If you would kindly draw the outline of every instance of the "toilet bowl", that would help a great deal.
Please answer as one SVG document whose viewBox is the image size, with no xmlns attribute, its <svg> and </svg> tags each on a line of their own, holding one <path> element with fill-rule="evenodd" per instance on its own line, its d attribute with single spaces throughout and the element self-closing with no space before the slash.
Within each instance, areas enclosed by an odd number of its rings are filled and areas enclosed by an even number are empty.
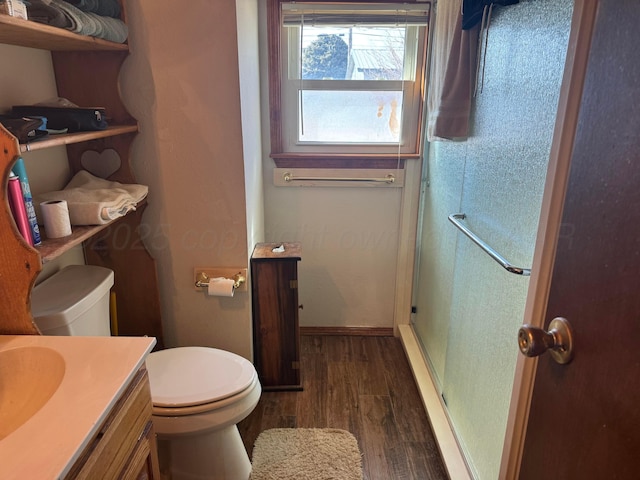
<svg viewBox="0 0 640 480">
<path fill-rule="evenodd" d="M 173 480 L 236 479 L 248 480 L 251 470 L 251 465 L 236 425 L 253 411 L 260 397 L 261 389 L 255 369 L 249 361 L 238 355 L 219 349 L 204 347 L 177 347 L 150 353 L 146 362 L 149 375 L 153 405 L 153 424 L 158 437 L 162 471 L 169 470 Z"/>
<path fill-rule="evenodd" d="M 251 465 L 236 425 L 253 411 L 261 395 L 261 387 L 252 363 L 238 355 L 219 349 L 204 347 L 176 347 L 150 353 L 146 361 L 153 405 L 152 421 L 158 438 L 161 473 L 166 473 L 174 480 L 248 480 L 251 470 Z M 113 271 L 102 267 L 82 265 L 75 265 L 64 268 L 34 288 L 31 297 L 31 308 L 35 323 L 45 335 L 110 335 L 110 325 L 108 293 L 113 281 Z"/>
</svg>

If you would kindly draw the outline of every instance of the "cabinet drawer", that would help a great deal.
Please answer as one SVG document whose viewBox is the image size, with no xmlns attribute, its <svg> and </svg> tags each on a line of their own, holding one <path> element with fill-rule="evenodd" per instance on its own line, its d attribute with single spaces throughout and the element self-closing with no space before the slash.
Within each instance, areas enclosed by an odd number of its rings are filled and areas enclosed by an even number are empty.
<svg viewBox="0 0 640 480">
<path fill-rule="evenodd" d="M 98 432 L 69 473 L 67 479 L 86 479 L 90 480 L 99 479 L 103 480 L 121 478 L 121 474 L 132 461 L 130 457 L 137 452 L 136 448 L 139 441 L 147 430 L 151 415 L 151 399 L 147 372 L 144 368 L 139 371 L 129 387 L 118 401 Z"/>
</svg>

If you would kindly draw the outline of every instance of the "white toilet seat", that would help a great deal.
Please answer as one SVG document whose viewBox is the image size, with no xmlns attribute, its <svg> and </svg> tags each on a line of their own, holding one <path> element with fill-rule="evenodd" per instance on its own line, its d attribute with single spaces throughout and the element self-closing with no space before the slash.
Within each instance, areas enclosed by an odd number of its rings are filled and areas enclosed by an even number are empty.
<svg viewBox="0 0 640 480">
<path fill-rule="evenodd" d="M 246 390 L 255 382 L 257 375 L 252 363 L 240 356 L 230 352 L 208 347 L 178 347 L 153 352 L 148 355 L 146 362 L 149 378 L 153 405 L 160 410 L 170 409 L 174 412 L 188 410 L 192 413 L 209 410 L 212 404 L 237 395 Z"/>
<path fill-rule="evenodd" d="M 243 391 L 235 395 L 224 398 L 224 399 L 192 406 L 180 407 L 163 407 L 152 404 L 152 413 L 155 416 L 170 417 L 176 417 L 193 415 L 211 412 L 217 410 L 223 410 L 228 407 L 232 407 L 236 404 L 241 404 L 243 399 L 253 395 L 259 383 L 256 375 L 251 384 Z"/>
</svg>

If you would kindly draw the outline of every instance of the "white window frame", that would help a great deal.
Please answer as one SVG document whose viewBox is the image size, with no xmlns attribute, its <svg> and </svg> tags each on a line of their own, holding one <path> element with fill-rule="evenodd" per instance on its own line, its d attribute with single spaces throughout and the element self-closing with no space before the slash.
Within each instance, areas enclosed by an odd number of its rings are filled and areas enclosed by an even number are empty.
<svg viewBox="0 0 640 480">
<path fill-rule="evenodd" d="M 283 153 L 304 154 L 353 155 L 414 155 L 420 153 L 421 114 L 424 102 L 425 48 L 427 27 L 406 25 L 405 55 L 403 80 L 300 80 L 298 75 L 300 62 L 299 56 L 301 27 L 280 26 L 280 85 L 282 148 Z M 298 137 L 300 89 L 304 90 L 365 91 L 401 91 L 403 99 L 400 142 L 384 143 L 299 142 Z"/>
</svg>

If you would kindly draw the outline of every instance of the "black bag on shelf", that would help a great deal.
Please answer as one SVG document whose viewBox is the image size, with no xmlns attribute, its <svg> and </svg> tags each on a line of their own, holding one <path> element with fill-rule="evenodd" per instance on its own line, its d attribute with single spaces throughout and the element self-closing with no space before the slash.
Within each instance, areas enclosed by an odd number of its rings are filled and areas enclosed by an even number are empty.
<svg viewBox="0 0 640 480">
<path fill-rule="evenodd" d="M 31 117 L 19 117 L 4 115 L 0 115 L 0 123 L 14 136 L 18 139 L 19 143 L 27 143 L 47 136 L 48 134 L 47 130 L 39 129 L 43 126 L 44 122 L 41 118 Z"/>
<path fill-rule="evenodd" d="M 101 107 L 56 107 L 33 105 L 26 106 L 13 106 L 12 111 L 13 115 L 26 116 L 42 116 L 47 118 L 47 128 L 51 130 L 62 130 L 66 129 L 70 132 L 104 130 L 108 125 L 106 118 L 105 109 Z"/>
</svg>

